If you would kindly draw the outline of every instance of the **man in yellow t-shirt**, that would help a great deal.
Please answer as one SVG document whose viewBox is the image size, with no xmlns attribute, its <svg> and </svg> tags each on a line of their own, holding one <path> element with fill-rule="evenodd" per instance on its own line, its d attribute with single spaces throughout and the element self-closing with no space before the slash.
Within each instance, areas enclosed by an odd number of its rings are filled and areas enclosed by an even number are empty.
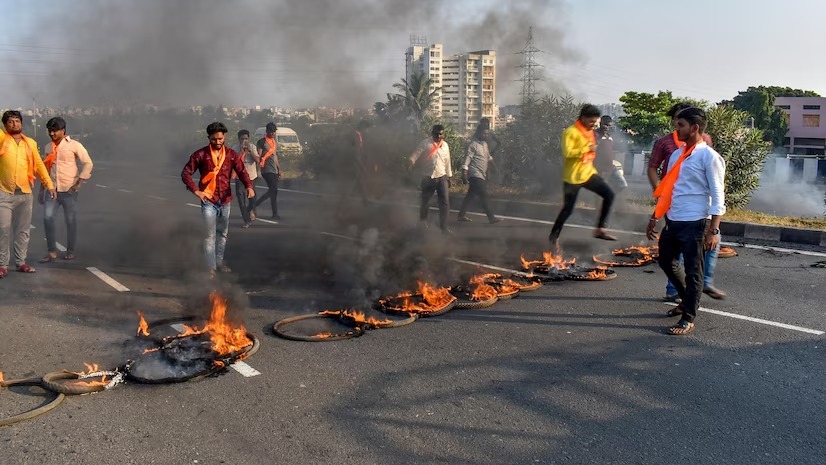
<svg viewBox="0 0 826 465">
<path fill-rule="evenodd" d="M 47 170 L 38 152 L 36 142 L 22 133 L 22 114 L 18 111 L 10 110 L 3 113 L 2 122 L 6 131 L 0 131 L 0 279 L 7 275 L 13 236 L 13 248 L 16 271 L 33 274 L 34 269 L 25 263 L 28 249 L 33 201 L 32 189 L 35 177 L 44 185 L 51 199 L 56 199 L 56 192 Z"/>
<path fill-rule="evenodd" d="M 582 107 L 579 117 L 575 123 L 563 131 L 561 144 L 564 163 L 563 169 L 564 195 L 564 204 L 556 219 L 549 237 L 552 247 L 558 252 L 558 239 L 565 222 L 573 211 L 579 191 L 583 187 L 602 197 L 603 201 L 598 224 L 593 234 L 595 238 L 606 240 L 617 240 L 614 236 L 610 235 L 604 230 L 609 212 L 614 198 L 614 193 L 608 185 L 598 174 L 593 162 L 596 156 L 597 145 L 593 128 L 600 119 L 600 110 L 594 105 L 587 104 Z"/>
</svg>

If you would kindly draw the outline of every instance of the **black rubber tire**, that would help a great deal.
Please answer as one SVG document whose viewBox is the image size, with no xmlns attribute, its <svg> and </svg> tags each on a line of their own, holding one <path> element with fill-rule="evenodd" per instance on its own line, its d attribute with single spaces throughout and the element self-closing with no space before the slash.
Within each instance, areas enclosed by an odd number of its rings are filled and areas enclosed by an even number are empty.
<svg viewBox="0 0 826 465">
<path fill-rule="evenodd" d="M 396 328 L 408 325 L 414 323 L 418 318 L 418 314 L 406 314 L 407 318 L 391 322 L 390 324 L 377 326 L 370 325 L 367 329 L 381 329 Z M 337 316 L 337 318 L 346 324 L 350 326 L 358 326 L 358 323 L 351 319 L 345 316 Z"/>
<path fill-rule="evenodd" d="M 348 333 L 336 334 L 327 338 L 322 338 L 314 336 L 307 336 L 295 335 L 282 332 L 280 328 L 286 325 L 300 321 L 312 319 L 321 319 L 325 318 L 338 320 L 338 316 L 315 314 L 300 315 L 283 319 L 277 322 L 273 326 L 273 330 L 276 335 L 285 339 L 298 341 L 311 342 L 321 342 L 336 341 L 350 339 L 363 335 L 365 331 L 360 327 L 353 327 Z"/>
<path fill-rule="evenodd" d="M 585 273 L 592 269 L 585 269 L 577 270 L 567 274 L 566 279 L 574 281 L 607 281 L 615 279 L 617 275 L 616 271 L 609 269 L 606 270 L 606 276 L 601 278 L 588 278 L 575 274 L 580 272 Z"/>
<path fill-rule="evenodd" d="M 461 299 L 457 299 L 455 309 L 478 309 L 487 308 L 492 306 L 498 302 L 499 298 L 494 296 L 493 298 L 485 301 L 476 301 Z"/>
<path fill-rule="evenodd" d="M 521 290 L 517 288 L 517 290 L 505 293 L 503 292 L 498 292 L 497 297 L 498 301 L 503 301 L 510 300 L 516 297 L 520 294 Z"/>
<path fill-rule="evenodd" d="M 43 388 L 57 393 L 68 395 L 77 395 L 88 394 L 98 392 L 105 390 L 105 385 L 99 386 L 75 386 L 60 381 L 69 380 L 77 380 L 79 375 L 75 373 L 67 371 L 58 371 L 45 374 L 40 381 Z"/>
<path fill-rule="evenodd" d="M 150 333 L 150 336 L 146 336 L 138 335 L 138 337 L 152 340 L 159 343 L 163 343 L 163 338 L 156 337 L 152 336 L 152 330 L 161 326 L 170 325 L 174 323 L 182 323 L 191 322 L 199 320 L 206 320 L 202 317 L 198 317 L 193 315 L 184 315 L 186 316 L 172 317 L 154 321 L 148 324 L 148 329 Z"/>
<path fill-rule="evenodd" d="M 65 399 L 65 395 L 61 393 L 57 393 L 47 390 L 47 393 L 55 394 L 54 398 L 45 404 L 23 413 L 4 418 L 0 418 L 0 427 L 6 426 L 23 421 L 31 419 L 46 413 L 55 408 Z M 3 382 L 4 386 L 21 386 L 26 385 L 35 386 L 40 386 L 40 381 L 35 378 L 30 378 L 25 380 L 11 380 L 8 382 Z"/>
<path fill-rule="evenodd" d="M 641 262 L 623 262 L 621 258 L 631 258 L 623 255 L 616 255 L 608 253 L 609 254 L 594 255 L 592 258 L 594 262 L 600 265 L 615 267 L 642 267 L 656 262 L 656 259 L 652 259 Z"/>
<path fill-rule="evenodd" d="M 512 275 L 510 279 L 512 279 L 517 282 L 520 286 L 520 293 L 529 292 L 535 291 L 543 287 L 543 283 L 539 280 L 524 277 L 516 275 Z"/>
<path fill-rule="evenodd" d="M 438 316 L 443 315 L 455 308 L 455 305 L 458 299 L 454 299 L 443 307 L 437 310 L 430 312 L 413 312 L 393 309 L 384 307 L 383 305 L 379 305 L 379 310 L 385 313 L 396 315 L 417 315 L 418 318 L 425 318 Z"/>
</svg>

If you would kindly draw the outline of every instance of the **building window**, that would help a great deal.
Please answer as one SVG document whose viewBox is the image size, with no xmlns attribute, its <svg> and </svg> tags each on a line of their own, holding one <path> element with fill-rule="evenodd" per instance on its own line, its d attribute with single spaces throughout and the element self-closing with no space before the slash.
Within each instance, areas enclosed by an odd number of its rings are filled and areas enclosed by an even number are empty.
<svg viewBox="0 0 826 465">
<path fill-rule="evenodd" d="M 786 110 L 788 110 L 792 107 L 789 105 L 777 105 L 778 108 Z"/>
<path fill-rule="evenodd" d="M 826 146 L 826 138 L 807 138 L 795 137 L 794 142 L 794 146 L 817 146 L 821 147 Z"/>
<path fill-rule="evenodd" d="M 820 110 L 822 106 L 818 105 L 803 105 L 803 109 L 806 110 Z"/>
<path fill-rule="evenodd" d="M 803 114 L 803 127 L 814 128 L 820 128 L 820 114 Z"/>
</svg>

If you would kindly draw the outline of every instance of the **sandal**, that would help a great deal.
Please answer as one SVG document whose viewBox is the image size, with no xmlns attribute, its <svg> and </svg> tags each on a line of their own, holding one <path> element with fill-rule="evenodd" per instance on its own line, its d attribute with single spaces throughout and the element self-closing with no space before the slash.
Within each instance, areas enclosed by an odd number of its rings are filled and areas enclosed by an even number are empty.
<svg viewBox="0 0 826 465">
<path fill-rule="evenodd" d="M 676 306 L 670 309 L 666 312 L 666 316 L 671 317 L 681 316 L 683 313 L 684 308 L 683 307 L 682 303 L 681 303 Z"/>
<path fill-rule="evenodd" d="M 695 326 L 694 323 L 684 320 L 680 320 L 676 325 L 669 327 L 667 331 L 669 335 L 687 335 L 693 331 Z"/>
<path fill-rule="evenodd" d="M 24 273 L 35 273 L 36 271 L 35 269 L 26 264 L 24 264 L 17 267 L 16 271 Z"/>
<path fill-rule="evenodd" d="M 63 260 L 73 260 L 77 257 L 72 253 L 67 253 L 62 256 Z"/>
<path fill-rule="evenodd" d="M 0 268 L 0 279 L 1 279 L 6 276 L 8 272 L 7 269 L 8 268 Z"/>
<path fill-rule="evenodd" d="M 45 263 L 54 262 L 57 258 L 57 254 L 49 253 L 48 255 L 37 261 L 40 263 Z"/>
<path fill-rule="evenodd" d="M 217 271 L 221 272 L 222 273 L 229 273 L 232 271 L 230 267 L 224 264 L 219 264 L 217 267 Z"/>
</svg>

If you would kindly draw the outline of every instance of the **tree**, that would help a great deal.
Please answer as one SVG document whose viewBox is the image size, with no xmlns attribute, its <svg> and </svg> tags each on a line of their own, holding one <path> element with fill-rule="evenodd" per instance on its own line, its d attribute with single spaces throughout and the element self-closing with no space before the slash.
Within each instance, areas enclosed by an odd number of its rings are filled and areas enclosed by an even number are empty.
<svg viewBox="0 0 826 465">
<path fill-rule="evenodd" d="M 752 193 L 759 185 L 759 177 L 771 147 L 764 139 L 763 130 L 747 128 L 745 124 L 750 115 L 746 112 L 739 110 L 729 105 L 720 105 L 707 112 L 708 122 L 708 131 L 714 142 L 714 147 L 726 161 L 726 171 L 725 184 L 726 204 L 728 208 L 743 208 L 748 202 Z"/>
<path fill-rule="evenodd" d="M 387 96 L 389 104 L 393 104 L 399 101 L 403 102 L 403 107 L 409 115 L 414 117 L 417 122 L 422 123 L 425 117 L 428 113 L 433 101 L 441 88 L 434 86 L 430 78 L 423 73 L 414 73 L 410 78 L 409 83 L 406 79 L 402 79 L 399 83 L 393 84 L 393 87 L 402 93 Z"/>
<path fill-rule="evenodd" d="M 731 100 L 721 102 L 721 104 L 731 105 L 735 108 L 749 113 L 753 117 L 755 128 L 762 130 L 766 141 L 770 141 L 776 146 L 782 146 L 788 129 L 785 112 L 775 106 L 775 98 L 780 97 L 820 97 L 816 92 L 777 86 L 750 86 L 747 90 L 741 91 Z"/>
<path fill-rule="evenodd" d="M 647 148 L 658 138 L 672 130 L 670 118 L 665 114 L 675 103 L 684 102 L 705 109 L 709 106 L 708 102 L 685 97 L 681 98 L 674 97 L 671 91 L 660 91 L 656 94 L 630 91 L 622 95 L 619 99 L 627 116 L 619 117 L 619 125 L 630 134 L 632 142 L 639 146 Z"/>
</svg>

